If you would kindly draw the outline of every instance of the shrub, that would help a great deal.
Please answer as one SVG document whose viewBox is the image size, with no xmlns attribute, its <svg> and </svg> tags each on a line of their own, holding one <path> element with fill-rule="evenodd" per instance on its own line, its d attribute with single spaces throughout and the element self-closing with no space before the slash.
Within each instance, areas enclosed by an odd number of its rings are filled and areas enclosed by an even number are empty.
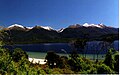
<svg viewBox="0 0 120 75">
<path fill-rule="evenodd" d="M 14 50 L 12 54 L 12 57 L 15 62 L 17 62 L 23 58 L 21 57 L 28 59 L 28 56 L 26 52 L 19 48 L 18 48 L 14 49 Z"/>
<path fill-rule="evenodd" d="M 4 70 L 2 71 L 7 71 L 10 65 L 12 65 L 11 60 L 12 62 L 12 58 L 10 56 L 9 52 L 5 49 L 0 48 L 0 69 Z"/>
<path fill-rule="evenodd" d="M 65 68 L 61 70 L 63 71 L 60 73 L 65 74 L 73 74 L 75 72 L 70 69 L 66 68 Z"/>
<path fill-rule="evenodd" d="M 114 60 L 112 56 L 113 52 L 112 54 L 112 49 L 110 49 L 107 53 L 105 58 L 104 63 L 112 69 L 114 69 Z"/>
<path fill-rule="evenodd" d="M 52 74 L 52 69 L 51 69 L 47 67 L 44 71 L 47 73 L 45 74 Z"/>
<path fill-rule="evenodd" d="M 68 62 L 68 58 L 65 56 L 61 56 L 60 59 L 58 66 L 60 68 L 69 68 Z"/>
<path fill-rule="evenodd" d="M 74 59 L 70 58 L 72 59 L 68 59 L 70 60 L 68 61 L 70 66 L 72 70 L 77 72 L 83 69 L 83 66 L 84 68 L 86 64 L 83 62 L 82 58 L 78 57 Z"/>
<path fill-rule="evenodd" d="M 114 64 L 114 70 L 117 72 L 115 73 L 119 73 L 119 53 L 117 51 L 114 56 L 115 63 Z"/>
<path fill-rule="evenodd" d="M 87 72 L 89 74 L 97 74 L 97 69 L 93 67 L 91 67 L 89 71 L 88 69 Z"/>
<path fill-rule="evenodd" d="M 47 60 L 47 64 L 48 64 L 50 68 L 59 67 L 60 67 L 59 64 L 60 66 L 61 62 L 60 64 L 61 60 L 60 56 L 55 53 L 56 52 L 51 51 L 49 52 L 48 52 L 45 58 Z"/>
<path fill-rule="evenodd" d="M 100 64 L 102 65 L 98 65 L 97 68 L 97 73 L 100 74 L 110 74 L 114 73 L 109 66 L 108 66 L 104 64 Z"/>
</svg>

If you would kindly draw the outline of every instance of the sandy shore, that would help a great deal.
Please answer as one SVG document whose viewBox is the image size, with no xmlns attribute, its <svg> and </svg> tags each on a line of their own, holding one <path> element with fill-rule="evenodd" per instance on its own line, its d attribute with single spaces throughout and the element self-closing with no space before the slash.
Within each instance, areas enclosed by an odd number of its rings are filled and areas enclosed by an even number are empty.
<svg viewBox="0 0 120 75">
<path fill-rule="evenodd" d="M 45 64 L 45 62 L 46 64 L 45 59 L 41 59 L 33 58 L 29 58 L 29 61 L 33 63 Z"/>
</svg>

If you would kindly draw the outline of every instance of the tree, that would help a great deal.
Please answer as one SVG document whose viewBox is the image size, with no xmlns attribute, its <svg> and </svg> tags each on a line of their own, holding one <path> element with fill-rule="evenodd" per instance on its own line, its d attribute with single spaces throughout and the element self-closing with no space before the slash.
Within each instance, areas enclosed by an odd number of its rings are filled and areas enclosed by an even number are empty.
<svg viewBox="0 0 120 75">
<path fill-rule="evenodd" d="M 112 53 L 113 49 L 109 49 L 109 50 L 106 55 L 104 62 L 104 63 L 112 69 L 114 69 L 114 61 L 113 56 L 112 58 L 113 52 Z"/>
<path fill-rule="evenodd" d="M 23 58 L 29 59 L 28 58 L 28 56 L 26 52 L 19 48 L 18 48 L 14 49 L 14 50 L 12 54 L 12 59 L 16 62 L 17 62 Z"/>
<path fill-rule="evenodd" d="M 68 62 L 68 63 L 71 67 L 72 70 L 76 71 L 80 71 L 81 68 L 82 70 L 81 64 L 81 60 L 82 60 L 78 54 L 76 50 L 73 50 L 70 56 L 70 58 Z"/>
<path fill-rule="evenodd" d="M 77 39 L 76 41 L 75 39 L 74 46 L 78 52 L 80 48 L 80 53 L 81 51 L 84 55 L 85 53 L 85 59 L 86 57 L 86 53 L 85 48 L 87 40 L 88 39 Z"/>
<path fill-rule="evenodd" d="M 107 45 L 106 46 L 106 42 L 103 41 L 99 43 L 97 47 L 99 46 L 100 48 L 100 50 L 97 50 L 96 54 L 97 54 L 96 64 L 98 61 L 98 56 L 102 50 L 103 51 L 104 51 Z"/>
<path fill-rule="evenodd" d="M 45 58 L 46 59 L 48 64 L 50 68 L 54 68 L 56 66 L 57 67 L 59 63 L 60 58 L 61 57 L 54 52 L 52 51 L 48 52 L 47 53 L 47 54 Z"/>
<path fill-rule="evenodd" d="M 108 43 L 106 43 L 108 46 L 108 51 L 111 47 L 112 49 L 114 44 L 112 46 L 112 44 L 115 40 L 114 36 L 112 35 L 107 37 L 106 37 L 101 40 Z"/>
<path fill-rule="evenodd" d="M 112 69 L 108 66 L 104 65 L 106 64 L 100 64 L 102 65 L 98 65 L 97 68 L 97 74 L 110 74 L 114 73 Z"/>
<path fill-rule="evenodd" d="M 61 56 L 60 59 L 58 66 L 60 68 L 69 68 L 68 62 L 68 58 L 65 56 Z"/>
<path fill-rule="evenodd" d="M 110 48 L 115 48 L 113 47 L 114 43 L 112 43 L 116 40 L 115 39 L 113 35 L 110 36 L 109 36 L 102 38 L 102 42 L 101 42 L 98 44 L 102 47 L 101 48 L 98 52 L 97 50 L 97 58 L 96 63 L 98 60 L 98 56 L 101 51 L 105 50 L 106 47 L 106 51 L 107 53 Z M 112 46 L 112 44 L 113 44 L 113 45 Z"/>
<path fill-rule="evenodd" d="M 115 61 L 114 66 L 114 70 L 117 72 L 115 73 L 119 73 L 119 52 L 116 51 L 114 55 L 114 59 Z"/>
</svg>

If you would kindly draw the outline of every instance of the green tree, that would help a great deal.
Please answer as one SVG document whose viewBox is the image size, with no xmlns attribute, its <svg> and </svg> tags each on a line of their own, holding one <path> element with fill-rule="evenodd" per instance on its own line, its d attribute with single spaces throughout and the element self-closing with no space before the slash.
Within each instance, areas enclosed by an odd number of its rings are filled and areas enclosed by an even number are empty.
<svg viewBox="0 0 120 75">
<path fill-rule="evenodd" d="M 59 66 L 58 64 L 59 68 L 69 68 L 68 62 L 68 58 L 66 56 L 62 56 L 60 57 Z"/>
<path fill-rule="evenodd" d="M 104 64 L 100 64 L 102 65 L 98 65 L 97 68 L 97 74 L 111 74 L 115 72 L 108 66 Z"/>
<path fill-rule="evenodd" d="M 112 69 L 114 69 L 114 60 L 112 54 L 113 56 L 113 51 L 112 53 L 113 49 L 109 49 L 109 50 L 106 55 L 104 62 L 104 63 Z"/>
<path fill-rule="evenodd" d="M 18 48 L 14 49 L 14 50 L 12 54 L 12 59 L 16 62 L 17 62 L 23 58 L 29 59 L 28 58 L 28 56 L 26 52 L 19 48 Z"/>
<path fill-rule="evenodd" d="M 71 54 L 70 53 L 70 58 L 68 62 L 68 63 L 70 66 L 72 70 L 76 71 L 80 71 L 81 68 L 82 70 L 81 64 L 80 66 L 81 62 L 81 59 L 76 50 L 73 50 Z"/>
<path fill-rule="evenodd" d="M 60 60 L 60 56 L 55 53 L 56 52 L 51 51 L 49 52 L 48 52 L 45 58 L 46 59 L 48 64 L 50 68 L 58 67 Z"/>
<path fill-rule="evenodd" d="M 100 53 L 100 52 L 104 51 L 107 46 L 107 44 L 106 46 L 107 42 L 103 41 L 99 43 L 96 47 L 100 46 L 100 50 L 96 50 L 97 52 L 96 51 L 97 56 L 96 63 L 98 62 L 98 56 Z"/>
<path fill-rule="evenodd" d="M 114 70 L 117 72 L 115 73 L 119 73 L 119 52 L 117 50 L 114 55 L 114 62 L 115 60 L 114 66 Z"/>
<path fill-rule="evenodd" d="M 88 51 L 85 51 L 85 47 L 86 45 L 87 39 L 78 39 L 74 41 L 74 46 L 78 52 L 80 48 L 80 53 L 81 51 L 84 55 L 85 53 L 85 59 L 86 57 L 86 52 Z"/>
</svg>

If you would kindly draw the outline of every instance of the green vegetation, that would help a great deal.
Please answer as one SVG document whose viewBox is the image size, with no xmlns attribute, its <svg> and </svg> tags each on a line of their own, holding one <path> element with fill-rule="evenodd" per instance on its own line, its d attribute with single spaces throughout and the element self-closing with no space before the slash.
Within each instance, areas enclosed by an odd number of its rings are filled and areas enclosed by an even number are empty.
<svg viewBox="0 0 120 75">
<path fill-rule="evenodd" d="M 28 60 L 28 55 L 22 50 L 18 48 L 17 48 L 12 51 L 10 51 L 6 49 L 0 48 L 0 74 L 5 75 L 5 74 L 24 75 L 31 75 L 48 74 L 79 74 L 110 74 L 119 73 L 119 54 L 118 52 L 113 50 L 114 49 L 110 49 L 106 55 L 105 60 L 100 60 L 96 63 L 95 61 L 87 59 L 78 55 L 77 52 L 78 51 L 74 51 L 70 54 L 69 58 L 65 56 L 60 56 L 58 55 L 54 52 L 48 52 L 46 56 L 47 62 L 45 65 L 41 65 L 36 63 L 37 64 L 34 64 Z"/>
<path fill-rule="evenodd" d="M 16 49 L 12 52 L 11 52 L 8 50 L 0 48 L 0 74 L 4 75 L 8 74 L 6 75 L 17 75 L 15 74 L 20 75 L 32 75 L 45 74 L 45 71 L 40 67 L 38 67 L 42 65 L 40 65 L 30 63 L 28 59 L 26 57 L 26 53 L 22 50 L 18 48 L 19 49 Z M 17 50 L 19 51 L 16 51 Z"/>
<path fill-rule="evenodd" d="M 67 71 L 71 71 L 68 73 L 83 74 L 114 74 L 119 73 L 119 69 L 118 71 L 119 67 L 116 65 L 119 65 L 119 61 L 117 60 L 119 60 L 119 56 L 117 51 L 115 51 L 111 49 L 110 49 L 106 55 L 106 58 L 104 60 L 100 60 L 97 62 L 96 62 L 92 60 L 87 59 L 78 55 L 75 49 L 70 55 L 69 58 L 68 58 L 64 56 L 64 61 L 61 61 L 61 59 L 63 56 L 61 57 L 56 54 L 53 52 L 48 52 L 47 56 L 46 57 L 48 61 L 47 60 L 47 64 L 51 64 L 48 62 L 53 61 L 51 62 L 55 62 L 58 64 L 52 64 L 52 68 L 51 65 L 49 65 L 47 66 L 51 69 L 48 70 L 56 70 L 52 73 L 56 72 L 54 73 L 61 73 L 59 74 L 63 73 L 63 69 L 67 69 Z M 51 54 L 53 59 L 51 59 L 50 55 L 51 57 Z M 112 54 L 110 53 L 111 51 L 112 50 Z M 56 58 L 56 56 L 58 57 L 60 58 Z M 63 66 L 65 67 L 60 67 Z M 51 60 L 48 60 L 49 59 Z"/>
</svg>

